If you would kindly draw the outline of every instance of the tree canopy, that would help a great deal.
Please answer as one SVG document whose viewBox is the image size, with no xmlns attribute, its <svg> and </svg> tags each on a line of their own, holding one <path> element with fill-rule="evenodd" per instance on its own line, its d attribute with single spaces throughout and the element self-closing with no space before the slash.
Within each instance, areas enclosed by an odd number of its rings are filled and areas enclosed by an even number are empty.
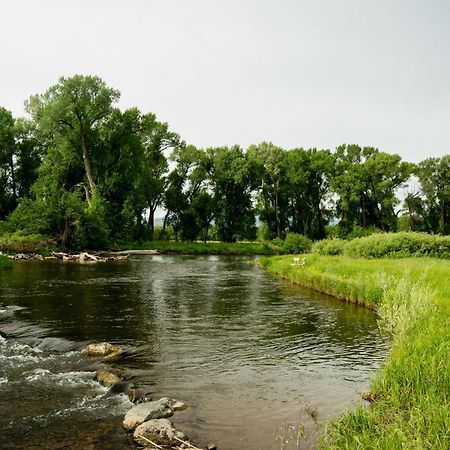
<svg viewBox="0 0 450 450">
<path fill-rule="evenodd" d="M 186 143 L 152 112 L 142 112 L 137 108 L 122 110 L 116 106 L 121 94 L 96 76 L 75 75 L 69 78 L 62 78 L 45 92 L 31 97 L 26 103 L 27 118 L 17 118 L 0 106 L 0 222 L 0 229 L 40 232 L 51 236 L 63 246 L 99 248 L 116 243 L 167 237 L 170 229 L 174 238 L 188 241 L 214 239 L 228 241 L 255 239 L 258 222 L 265 225 L 265 239 L 283 238 L 290 233 L 301 234 L 315 240 L 325 237 L 332 224 L 341 237 L 365 228 L 393 232 L 399 227 L 435 233 L 450 234 L 450 154 L 440 158 L 429 158 L 416 165 L 403 161 L 400 156 L 383 152 L 375 148 L 343 144 L 335 150 L 294 148 L 286 150 L 269 142 L 262 142 L 244 149 L 238 145 L 202 149 Z M 399 192 L 410 180 L 415 176 L 421 187 L 415 192 L 410 192 L 400 201 Z M 162 227 L 155 233 L 155 216 L 158 210 L 163 217 Z M 400 214 L 408 220 L 400 222 Z"/>
</svg>

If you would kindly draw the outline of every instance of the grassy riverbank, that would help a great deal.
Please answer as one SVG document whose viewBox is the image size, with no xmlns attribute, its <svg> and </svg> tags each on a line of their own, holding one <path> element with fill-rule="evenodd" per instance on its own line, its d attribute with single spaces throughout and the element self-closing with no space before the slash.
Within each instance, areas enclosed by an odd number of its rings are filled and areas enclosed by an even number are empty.
<svg viewBox="0 0 450 450">
<path fill-rule="evenodd" d="M 306 267 L 292 267 L 292 256 L 285 256 L 261 259 L 261 265 L 268 270 L 294 282 L 343 299 L 364 304 L 376 308 L 381 319 L 380 325 L 393 336 L 392 346 L 387 361 L 370 386 L 373 402 L 369 410 L 362 407 L 347 413 L 329 425 L 321 443 L 322 448 L 333 449 L 397 449 L 402 448 L 425 449 L 450 449 L 450 281 L 450 262 L 431 258 L 379 259 L 370 260 L 340 256 L 322 256 L 309 253 L 306 257 Z"/>
<path fill-rule="evenodd" d="M 210 254 L 215 255 L 273 255 L 278 253 L 278 249 L 274 246 L 258 242 L 238 242 L 234 243 L 214 242 L 195 242 L 157 241 L 152 241 L 137 245 L 133 244 L 122 246 L 121 249 L 154 249 L 163 254 L 172 253 L 194 255 L 206 255 Z"/>
<path fill-rule="evenodd" d="M 278 254 L 281 250 L 277 247 L 269 243 L 253 242 L 238 242 L 234 243 L 214 242 L 188 242 L 166 241 L 153 241 L 141 243 L 130 243 L 112 246 L 122 250 L 147 249 L 154 249 L 163 254 L 172 253 L 192 255 L 273 255 Z M 49 254 L 57 249 L 55 242 L 44 236 L 36 234 L 29 235 L 18 233 L 5 233 L 0 236 L 0 250 L 8 254 L 25 252 L 26 253 L 34 253 Z"/>
<path fill-rule="evenodd" d="M 24 234 L 17 232 L 14 233 L 5 233 L 0 235 L 0 251 L 7 253 L 19 253 L 23 252 L 28 253 L 41 253 L 46 254 L 56 250 L 56 243 L 47 237 L 39 234 Z"/>
</svg>

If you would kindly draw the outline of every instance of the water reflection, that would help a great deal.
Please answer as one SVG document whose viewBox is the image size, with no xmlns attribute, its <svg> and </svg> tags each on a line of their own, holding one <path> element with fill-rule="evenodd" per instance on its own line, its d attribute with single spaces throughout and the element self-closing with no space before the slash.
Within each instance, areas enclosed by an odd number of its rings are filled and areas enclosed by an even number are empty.
<svg viewBox="0 0 450 450">
<path fill-rule="evenodd" d="M 117 363 L 136 371 L 138 383 L 153 385 L 156 394 L 175 396 L 190 403 L 190 409 L 174 419 L 178 425 L 201 442 L 214 441 L 223 449 L 276 449 L 283 434 L 289 434 L 289 423 L 296 427 L 305 422 L 309 434 L 300 443 L 302 449 L 313 445 L 316 428 L 305 412 L 305 407 L 317 408 L 320 420 L 334 416 L 358 400 L 358 392 L 366 388 L 370 377 L 385 355 L 386 344 L 379 334 L 374 313 L 291 285 L 270 276 L 244 258 L 220 257 L 147 256 L 132 258 L 129 262 L 91 265 L 31 262 L 17 264 L 10 270 L 0 271 L 0 302 L 27 307 L 16 313 L 9 326 L 19 320 L 45 329 L 45 338 L 58 338 L 77 343 L 108 340 L 132 345 L 135 351 L 132 357 Z M 3 425 L 10 409 L 18 406 L 3 396 L 0 405 Z M 31 427 L 27 432 L 30 442 L 37 442 L 38 428 Z M 54 371 L 65 364 L 57 359 L 50 368 Z M 53 436 L 57 432 L 57 421 L 49 421 Z M 83 419 L 75 414 L 73 418 L 83 431 Z M 110 438 L 122 449 L 123 437 Z M 23 383 L 19 369 L 14 375 L 18 384 Z M 112 415 L 105 423 L 117 423 L 117 415 Z M 298 448 L 295 439 L 283 448 Z M 12 378 L 10 373 L 0 373 L 0 377 Z M 86 431 L 95 441 L 94 430 Z M 39 383 L 31 388 L 39 391 Z M 26 439 L 21 444 L 25 449 Z"/>
</svg>

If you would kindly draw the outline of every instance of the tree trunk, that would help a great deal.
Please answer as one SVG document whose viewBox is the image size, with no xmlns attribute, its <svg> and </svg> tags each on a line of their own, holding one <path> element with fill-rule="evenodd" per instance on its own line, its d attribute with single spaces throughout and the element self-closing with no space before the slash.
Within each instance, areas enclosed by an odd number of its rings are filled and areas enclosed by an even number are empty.
<svg viewBox="0 0 450 450">
<path fill-rule="evenodd" d="M 150 207 L 149 212 L 148 226 L 149 232 L 149 240 L 152 241 L 154 240 L 154 217 L 155 209 L 152 207 Z"/>
<path fill-rule="evenodd" d="M 278 202 L 278 182 L 276 182 L 275 185 L 275 214 L 276 218 L 277 236 L 279 238 L 281 238 L 281 234 L 279 217 Z"/>
<path fill-rule="evenodd" d="M 167 220 L 169 215 L 169 211 L 167 211 L 164 217 L 163 225 L 162 229 L 159 234 L 159 237 L 157 237 L 161 240 L 163 238 L 165 231 L 167 223 Z"/>
<path fill-rule="evenodd" d="M 12 185 L 13 195 L 15 202 L 17 199 L 17 195 L 16 180 L 15 176 L 14 163 L 13 154 L 11 154 L 10 161 L 10 165 L 11 175 Z"/>
<path fill-rule="evenodd" d="M 96 185 L 94 181 L 92 171 L 89 157 L 85 140 L 85 136 L 81 133 L 81 143 L 83 159 L 86 175 L 87 176 L 91 192 L 91 198 L 94 193 L 96 188 Z M 89 198 L 87 202 L 90 202 Z"/>
</svg>

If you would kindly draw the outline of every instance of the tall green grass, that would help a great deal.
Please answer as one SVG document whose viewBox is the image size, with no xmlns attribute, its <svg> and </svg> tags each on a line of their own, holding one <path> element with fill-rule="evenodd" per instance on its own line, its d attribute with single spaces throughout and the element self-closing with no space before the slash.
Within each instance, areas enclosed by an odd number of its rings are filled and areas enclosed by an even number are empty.
<svg viewBox="0 0 450 450">
<path fill-rule="evenodd" d="M 331 239 L 327 239 L 316 243 L 313 248 L 313 252 L 323 255 L 344 255 L 356 257 L 371 258 L 394 257 L 420 257 L 425 256 L 450 259 L 450 236 L 429 235 L 425 233 L 401 232 L 399 233 L 377 233 L 369 236 L 357 238 L 351 240 Z"/>
<path fill-rule="evenodd" d="M 38 234 L 23 234 L 19 232 L 12 233 L 5 233 L 0 235 L 0 250 L 8 253 L 29 252 L 43 252 L 51 250 L 56 247 L 55 243 L 48 237 Z"/>
<path fill-rule="evenodd" d="M 382 259 L 372 260 L 342 256 L 322 256 L 313 254 L 306 256 L 306 267 L 300 268 L 291 265 L 292 257 L 262 258 L 261 264 L 270 271 L 296 282 L 344 299 L 366 304 L 376 308 L 380 317 L 380 327 L 392 335 L 392 346 L 386 363 L 371 384 L 371 396 L 373 400 L 370 409 L 360 407 L 353 411 L 346 412 L 341 418 L 329 424 L 320 444 L 321 448 L 332 449 L 450 449 L 450 262 L 431 258 Z"/>
</svg>

